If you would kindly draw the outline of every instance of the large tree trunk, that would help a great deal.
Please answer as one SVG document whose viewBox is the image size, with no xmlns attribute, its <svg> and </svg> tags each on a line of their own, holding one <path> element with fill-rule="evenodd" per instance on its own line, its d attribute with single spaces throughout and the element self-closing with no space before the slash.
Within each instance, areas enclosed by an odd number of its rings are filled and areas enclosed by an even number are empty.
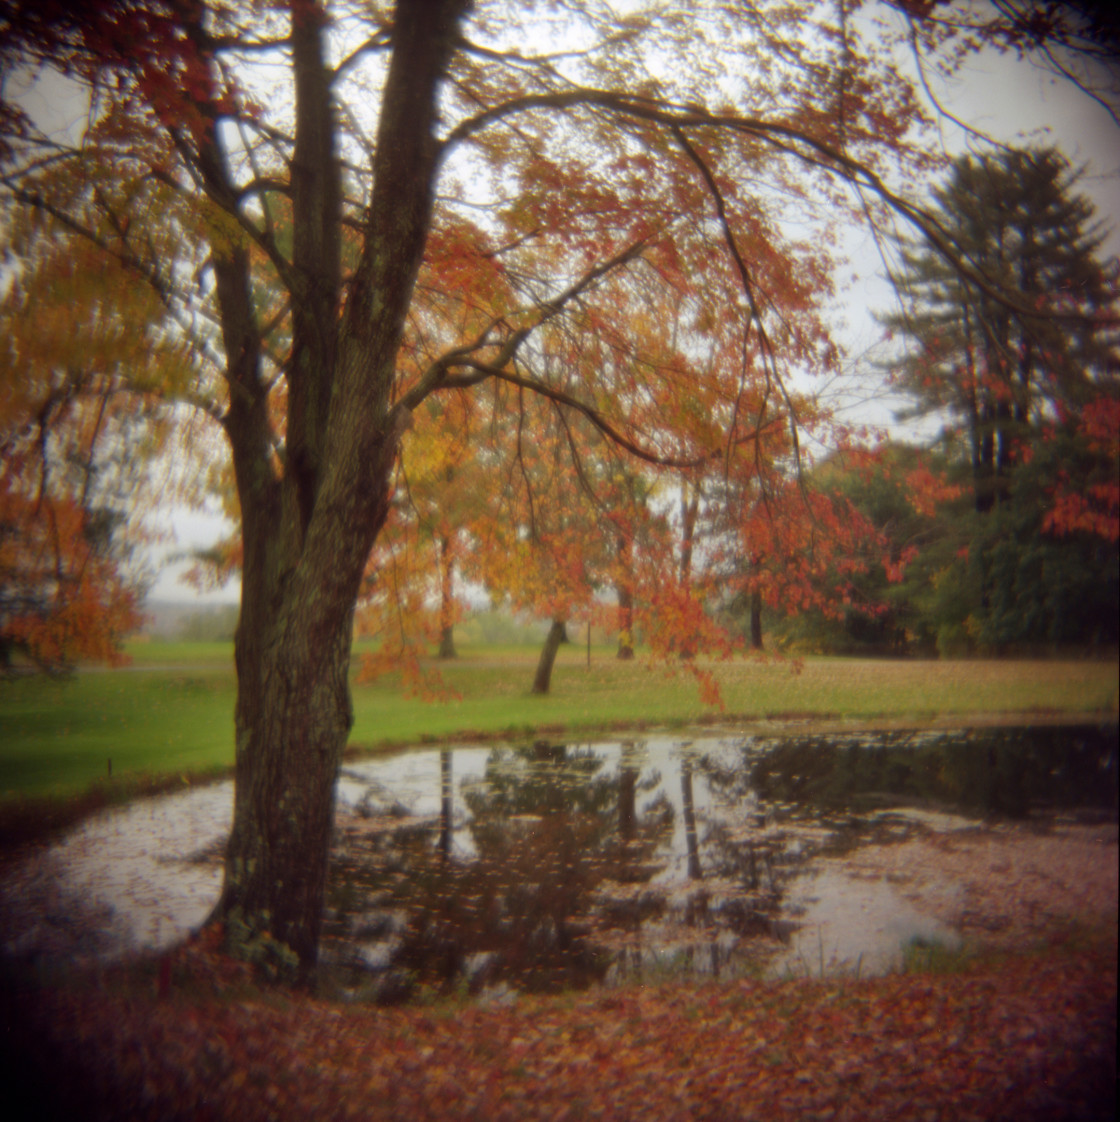
<svg viewBox="0 0 1120 1122">
<path fill-rule="evenodd" d="M 296 979 L 308 976 L 316 960 L 324 902 L 337 770 L 352 721 L 348 687 L 351 620 L 348 613 L 339 627 L 323 627 L 306 604 L 292 606 L 268 651 L 238 633 L 237 654 L 239 676 L 234 823 L 227 852 L 225 881 L 220 910 L 230 945 L 271 972 Z"/>
<path fill-rule="evenodd" d="M 235 646 L 238 681 L 234 817 L 216 918 L 224 923 L 227 947 L 289 980 L 308 980 L 315 969 L 323 914 L 337 770 L 353 718 L 348 683 L 354 606 L 369 554 L 389 510 L 392 472 L 411 410 L 432 387 L 419 387 L 393 403 L 398 351 L 431 220 L 439 147 L 434 135 L 439 89 L 465 0 L 398 5 L 372 169 L 372 188 L 361 255 L 342 301 L 339 256 L 340 193 L 330 75 L 322 39 L 325 17 L 311 0 L 293 6 L 291 38 L 296 82 L 296 140 L 292 170 L 293 244 L 291 267 L 292 339 L 285 446 L 278 456 L 270 421 L 269 386 L 261 371 L 262 347 L 253 311 L 246 246 L 215 247 L 213 262 L 231 390 L 226 419 L 242 517 L 242 600 Z M 200 163 L 216 198 L 230 190 L 216 135 Z"/>
<path fill-rule="evenodd" d="M 550 688 L 551 676 L 557 652 L 561 644 L 566 641 L 566 633 L 565 620 L 554 620 L 551 625 L 538 664 L 531 692 L 536 695 L 548 694 Z"/>
<path fill-rule="evenodd" d="M 384 471 L 380 496 L 357 495 L 350 506 L 335 505 L 336 518 L 321 518 L 309 529 L 297 564 L 284 569 L 282 547 L 261 538 L 251 519 L 245 519 L 246 575 L 240 617 L 235 643 L 238 690 L 235 718 L 236 739 L 234 820 L 226 857 L 224 886 L 216 915 L 224 922 L 227 944 L 237 953 L 285 980 L 307 981 L 315 970 L 324 905 L 337 772 L 352 723 L 349 677 L 354 605 L 369 549 L 387 514 L 389 499 L 388 469 Z M 383 439 L 383 464 L 390 465 L 395 457 L 396 437 L 390 433 Z M 355 536 L 352 526 L 363 525 L 367 532 Z"/>
</svg>

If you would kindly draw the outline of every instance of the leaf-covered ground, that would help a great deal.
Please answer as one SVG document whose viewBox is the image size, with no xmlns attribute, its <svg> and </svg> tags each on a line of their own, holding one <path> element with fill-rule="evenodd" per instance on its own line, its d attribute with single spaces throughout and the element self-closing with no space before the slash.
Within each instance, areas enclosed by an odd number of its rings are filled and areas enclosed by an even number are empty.
<svg viewBox="0 0 1120 1122">
<path fill-rule="evenodd" d="M 885 879 L 904 897 L 964 935 L 970 953 L 947 958 L 955 973 L 923 972 L 857 980 L 847 977 L 628 985 L 579 995 L 385 1009 L 347 1005 L 259 987 L 245 968 L 218 955 L 213 931 L 160 959 L 96 967 L 74 955 L 0 980 L 0 1052 L 6 1117 L 73 1120 L 434 1119 L 1008 1119 L 1113 1119 L 1116 1115 L 1116 922 L 1120 872 L 1115 825 L 1060 822 L 921 832 L 898 844 L 858 847 L 825 861 L 852 886 Z M 95 934 L 66 908 L 41 918 L 68 931 L 76 948 Z M 31 911 L 58 911 L 58 899 L 21 893 Z"/>
<path fill-rule="evenodd" d="M 258 988 L 245 969 L 217 955 L 213 933 L 157 961 L 70 969 L 64 978 L 19 976 L 20 989 L 6 988 L 0 1026 L 8 1104 L 22 1090 L 25 1104 L 15 1117 L 76 1119 L 591 1118 L 1111 1119 L 1115 1116 L 1117 851 L 1115 826 L 1056 825 L 1045 830 L 1011 827 L 923 835 L 893 846 L 863 847 L 831 860 L 848 879 L 885 878 L 907 897 L 966 934 L 970 946 L 988 947 L 963 973 L 893 975 L 879 979 L 751 981 L 618 988 L 579 996 L 397 1009 L 349 1006 Z M 1083 932 L 1074 943 L 1055 939 L 1062 930 Z"/>
<path fill-rule="evenodd" d="M 959 972 L 896 974 L 886 978 L 678 983 L 482 1005 L 453 1002 L 397 1009 L 346 1006 L 254 987 L 244 969 L 217 956 L 207 935 L 164 960 L 8 994 L 4 1020 L 8 1100 L 22 1090 L 30 1118 L 109 1119 L 629 1119 L 1112 1119 L 1116 1092 L 1116 942 L 1108 936 L 975 961 Z"/>
</svg>

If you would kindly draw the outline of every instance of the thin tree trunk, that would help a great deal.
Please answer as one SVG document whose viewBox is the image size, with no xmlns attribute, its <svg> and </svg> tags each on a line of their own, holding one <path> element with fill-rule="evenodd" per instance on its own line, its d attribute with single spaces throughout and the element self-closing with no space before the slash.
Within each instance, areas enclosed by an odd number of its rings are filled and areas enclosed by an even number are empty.
<svg viewBox="0 0 1120 1122">
<path fill-rule="evenodd" d="M 687 482 L 682 484 L 681 501 L 681 510 L 682 524 L 681 537 L 682 541 L 679 574 L 682 586 L 687 586 L 691 579 L 691 573 L 695 528 L 699 510 L 700 494 L 699 486 L 692 491 Z"/>
<path fill-rule="evenodd" d="M 617 658 L 621 660 L 629 660 L 634 658 L 633 634 L 633 595 L 630 570 L 631 550 L 629 539 L 624 535 L 618 537 L 618 557 L 621 573 L 616 585 L 616 591 L 618 602 L 618 645 Z"/>
<path fill-rule="evenodd" d="M 682 531 L 682 542 L 679 575 L 682 591 L 687 592 L 691 584 L 691 575 L 695 537 L 695 529 L 698 516 L 701 491 L 698 484 L 694 489 L 686 482 L 682 484 L 681 501 Z M 690 660 L 695 657 L 697 647 L 695 635 L 681 635 L 677 647 L 677 653 L 682 660 Z"/>
<path fill-rule="evenodd" d="M 750 646 L 752 650 L 759 651 L 763 649 L 762 610 L 762 603 L 761 592 L 757 589 L 753 589 L 750 594 L 749 606 L 750 618 Z"/>
<path fill-rule="evenodd" d="M 439 659 L 453 659 L 457 657 L 453 634 L 455 610 L 453 588 L 453 557 L 450 540 L 446 534 L 442 534 L 439 539 L 440 547 L 440 576 L 441 592 L 440 615 L 440 642 L 438 654 Z"/>
<path fill-rule="evenodd" d="M 551 625 L 539 660 L 531 691 L 534 695 L 541 695 L 548 694 L 550 690 L 551 676 L 557 652 L 560 646 L 566 639 L 565 620 L 554 620 Z"/>
<path fill-rule="evenodd" d="M 635 656 L 633 641 L 633 599 L 630 587 L 620 584 L 617 590 L 618 600 L 618 645 L 617 658 L 621 660 L 632 660 Z"/>
</svg>

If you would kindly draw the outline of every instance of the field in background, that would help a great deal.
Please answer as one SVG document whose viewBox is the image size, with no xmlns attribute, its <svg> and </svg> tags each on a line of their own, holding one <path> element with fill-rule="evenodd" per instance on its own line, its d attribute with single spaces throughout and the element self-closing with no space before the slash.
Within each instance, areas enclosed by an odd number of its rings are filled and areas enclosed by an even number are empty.
<svg viewBox="0 0 1120 1122">
<path fill-rule="evenodd" d="M 617 661 L 609 647 L 592 648 L 590 669 L 586 647 L 575 643 L 560 650 L 549 697 L 532 697 L 528 692 L 538 652 L 528 647 L 462 647 L 458 661 L 432 664 L 449 696 L 431 702 L 407 696 L 394 676 L 355 685 L 352 746 L 366 749 L 471 736 L 528 736 L 535 730 L 576 736 L 625 727 L 678 726 L 701 721 L 746 721 L 778 717 L 897 718 L 910 720 L 984 714 L 1117 714 L 1117 673 L 1115 661 L 904 661 L 808 659 L 798 673 L 788 662 L 745 660 L 703 665 L 712 670 L 723 691 L 724 712 L 703 704 L 694 677 L 677 667 Z M 145 643 L 132 647 L 133 665 L 118 670 L 87 669 L 66 682 L 30 677 L 0 682 L 0 799 L 39 794 L 71 795 L 109 777 L 124 783 L 130 775 L 196 775 L 232 766 L 235 684 L 230 643 Z"/>
</svg>

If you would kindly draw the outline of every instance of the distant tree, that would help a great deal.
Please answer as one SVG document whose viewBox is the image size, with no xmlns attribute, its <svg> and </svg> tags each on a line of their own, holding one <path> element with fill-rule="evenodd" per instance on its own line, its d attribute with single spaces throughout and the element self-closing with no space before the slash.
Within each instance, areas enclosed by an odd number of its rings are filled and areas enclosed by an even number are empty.
<svg viewBox="0 0 1120 1122">
<path fill-rule="evenodd" d="M 392 509 L 368 562 L 356 618 L 357 634 L 377 639 L 377 649 L 363 658 L 363 676 L 370 677 L 388 670 L 401 671 L 410 685 L 422 694 L 437 686 L 436 676 L 425 674 L 420 657 L 434 647 L 440 659 L 455 658 L 454 629 L 461 611 L 455 587 L 471 526 L 485 506 L 486 481 L 477 460 L 482 423 L 470 394 L 460 393 L 427 400 L 415 413 L 413 426 L 404 442 Z"/>
<path fill-rule="evenodd" d="M 484 584 L 496 600 L 550 624 L 531 688 L 536 695 L 549 693 L 553 666 L 560 646 L 567 640 L 566 624 L 591 612 L 596 591 L 606 580 L 611 544 L 601 523 L 595 488 L 586 474 L 596 469 L 596 444 L 602 445 L 602 436 L 578 418 L 566 419 L 553 405 L 517 394 L 518 404 L 509 401 L 500 412 L 517 420 L 493 431 L 494 447 L 486 489 L 487 508 L 474 526 L 469 571 Z M 561 365 L 555 355 L 541 358 L 545 366 Z M 573 445 L 578 468 L 573 469 Z"/>
<path fill-rule="evenodd" d="M 178 629 L 177 638 L 190 642 L 223 642 L 230 641 L 234 638 L 237 622 L 237 605 L 230 604 L 207 608 L 192 612 L 183 619 Z"/>
<path fill-rule="evenodd" d="M 914 415 L 943 414 L 968 437 L 976 509 L 987 512 L 1006 496 L 1013 467 L 1046 423 L 1074 416 L 1097 395 L 1115 393 L 1120 360 L 1117 350 L 1117 262 L 1098 259 L 1105 238 L 1090 202 L 1075 191 L 1080 176 L 1055 149 L 959 157 L 945 186 L 934 191 L 944 232 L 987 285 L 982 288 L 927 243 L 909 242 L 903 247 L 903 265 L 893 278 L 904 308 L 881 318 L 906 347 L 894 370 L 898 385 L 915 401 Z"/>
<path fill-rule="evenodd" d="M 44 671 L 65 671 L 79 660 L 122 661 L 121 641 L 140 626 L 146 577 L 131 553 L 141 538 L 135 512 L 152 453 L 158 448 L 166 419 L 153 388 L 180 380 L 190 363 L 162 336 L 158 306 L 117 263 L 80 240 L 59 239 L 51 250 L 17 272 L 0 302 L 0 668 L 9 666 L 17 653 Z"/>
<path fill-rule="evenodd" d="M 1060 479 L 1079 479 L 1081 494 L 1093 486 L 1089 481 L 1107 464 L 1085 444 L 1075 425 L 1056 426 L 1012 475 L 1008 492 L 996 510 L 963 518 L 961 528 L 971 530 L 966 546 L 952 561 L 942 579 L 946 590 L 953 589 L 957 615 L 965 612 L 957 634 L 982 650 L 1059 650 L 1073 646 L 1101 650 L 1114 646 L 1120 636 L 1120 556 L 1115 528 L 1115 511 L 1103 535 L 1095 526 L 1063 525 L 1054 515 L 1053 492 Z M 1114 458 L 1109 466 L 1115 481 L 1120 467 Z"/>
<path fill-rule="evenodd" d="M 976 516 L 960 515 L 953 534 L 963 539 L 940 577 L 934 626 L 941 636 L 995 650 L 1023 645 L 1110 641 L 1116 630 L 1099 622 L 1116 600 L 1117 458 L 1120 376 L 1117 261 L 1099 259 L 1105 235 L 1088 200 L 1075 191 L 1080 176 L 1053 148 L 958 159 L 946 185 L 935 192 L 942 227 L 972 271 L 945 266 L 932 246 L 910 243 L 903 250 L 903 267 L 895 278 L 904 309 L 882 318 L 905 345 L 894 371 L 899 385 L 914 399 L 916 415 L 940 415 L 947 421 L 947 446 L 964 448 Z"/>
<path fill-rule="evenodd" d="M 832 576 L 833 594 L 824 601 L 834 609 L 826 612 L 814 606 L 776 621 L 777 636 L 784 644 L 801 651 L 858 654 L 901 654 L 934 650 L 938 631 L 930 599 L 935 598 L 934 575 L 951 561 L 968 539 L 957 531 L 961 491 L 949 478 L 950 467 L 944 454 L 904 444 L 887 444 L 872 453 L 858 450 L 833 454 L 812 470 L 811 486 L 855 512 L 855 519 L 875 546 L 865 553 L 865 566 L 848 574 L 843 589 Z"/>
</svg>

